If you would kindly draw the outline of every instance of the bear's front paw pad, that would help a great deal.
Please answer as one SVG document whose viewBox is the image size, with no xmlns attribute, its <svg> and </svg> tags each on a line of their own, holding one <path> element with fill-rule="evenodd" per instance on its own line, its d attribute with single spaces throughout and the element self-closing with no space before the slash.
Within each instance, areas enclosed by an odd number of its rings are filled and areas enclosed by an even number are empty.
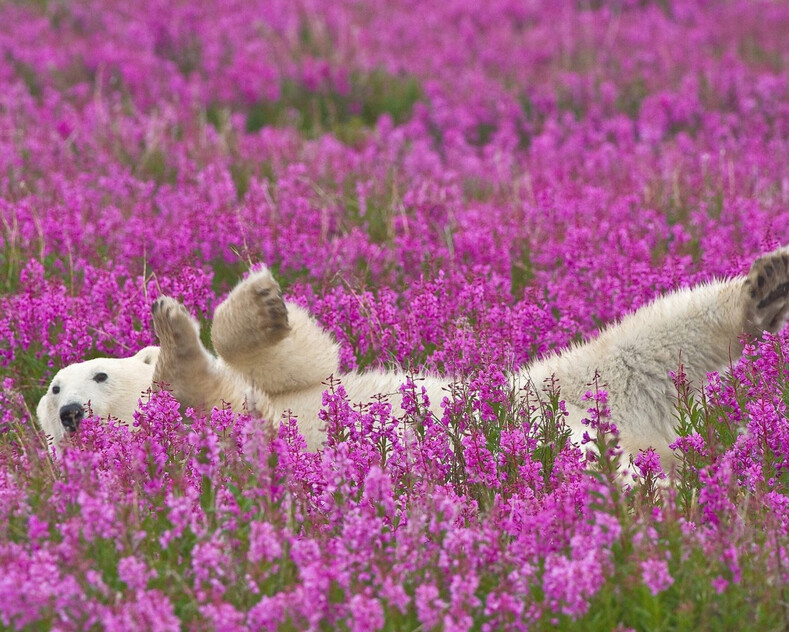
<svg viewBox="0 0 789 632">
<path fill-rule="evenodd" d="M 754 333 L 759 333 L 764 330 L 775 332 L 783 325 L 789 310 L 789 250 L 781 249 L 759 258 L 753 263 L 745 283 L 745 289 L 748 299 L 747 320 Z"/>
<path fill-rule="evenodd" d="M 154 327 L 162 348 L 171 346 L 180 351 L 185 351 L 193 344 L 199 344 L 199 326 L 189 313 L 186 308 L 174 299 L 166 296 L 156 298 L 151 308 Z"/>
<path fill-rule="evenodd" d="M 287 309 L 280 288 L 269 272 L 266 270 L 250 276 L 246 283 L 255 306 L 259 326 L 268 333 L 269 337 L 284 337 L 290 330 Z"/>
</svg>

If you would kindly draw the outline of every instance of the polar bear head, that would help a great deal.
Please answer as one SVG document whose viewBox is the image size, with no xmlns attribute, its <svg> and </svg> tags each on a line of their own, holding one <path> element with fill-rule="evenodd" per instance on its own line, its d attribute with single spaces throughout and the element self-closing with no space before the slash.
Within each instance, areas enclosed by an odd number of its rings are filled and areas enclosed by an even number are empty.
<svg viewBox="0 0 789 632">
<path fill-rule="evenodd" d="M 39 424 L 44 431 L 57 444 L 69 433 L 75 432 L 88 410 L 94 415 L 104 418 L 111 417 L 130 425 L 141 394 L 151 387 L 154 369 L 159 353 L 159 347 L 146 347 L 133 356 L 126 358 L 98 358 L 67 366 L 56 374 L 38 405 L 36 412 Z"/>
</svg>

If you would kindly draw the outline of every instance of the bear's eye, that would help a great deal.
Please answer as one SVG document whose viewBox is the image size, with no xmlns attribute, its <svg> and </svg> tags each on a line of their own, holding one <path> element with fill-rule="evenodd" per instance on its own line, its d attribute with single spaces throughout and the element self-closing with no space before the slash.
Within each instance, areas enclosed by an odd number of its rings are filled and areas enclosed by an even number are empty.
<svg viewBox="0 0 789 632">
<path fill-rule="evenodd" d="M 103 372 L 98 372 L 100 373 L 95 374 L 93 378 L 94 382 L 100 383 L 104 382 L 108 379 L 108 375 L 107 374 Z"/>
<path fill-rule="evenodd" d="M 60 387 L 58 386 L 53 386 L 52 389 L 52 393 L 54 394 L 58 394 L 60 391 Z"/>
</svg>

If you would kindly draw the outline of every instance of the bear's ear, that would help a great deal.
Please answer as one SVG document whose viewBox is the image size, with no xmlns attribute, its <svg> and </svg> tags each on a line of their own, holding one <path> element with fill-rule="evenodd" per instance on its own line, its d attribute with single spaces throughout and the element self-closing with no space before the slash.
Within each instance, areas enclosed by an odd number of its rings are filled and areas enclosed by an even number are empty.
<svg viewBox="0 0 789 632">
<path fill-rule="evenodd" d="M 155 346 L 151 346 L 143 349 L 133 356 L 136 359 L 141 361 L 145 364 L 151 365 L 155 365 L 158 358 L 160 348 Z"/>
</svg>

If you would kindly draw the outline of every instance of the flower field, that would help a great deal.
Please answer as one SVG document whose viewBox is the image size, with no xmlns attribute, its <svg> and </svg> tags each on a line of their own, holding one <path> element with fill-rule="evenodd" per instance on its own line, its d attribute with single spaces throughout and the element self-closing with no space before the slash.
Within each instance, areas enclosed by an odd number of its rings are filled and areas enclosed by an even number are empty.
<svg viewBox="0 0 789 632">
<path fill-rule="evenodd" d="M 698 393 L 677 374 L 677 472 L 667 479 L 651 451 L 636 456 L 634 485 L 614 483 L 616 436 L 600 433 L 603 457 L 592 464 L 586 447 L 568 443 L 560 391 L 529 407 L 507 388 L 504 372 L 584 338 L 668 290 L 747 271 L 753 258 L 789 240 L 789 2 L 758 0 L 577 0 L 573 1 L 251 0 L 9 0 L 0 9 L 0 283 L 0 630 L 346 630 L 350 631 L 511 630 L 785 630 L 789 624 L 789 332 L 749 344 L 742 360 Z M 155 341 L 149 307 L 162 293 L 178 298 L 208 328 L 214 307 L 257 262 L 271 266 L 287 298 L 307 307 L 340 344 L 343 371 L 395 366 L 456 376 L 442 420 L 428 415 L 418 379 L 405 383 L 402 410 L 380 401 L 352 407 L 339 384 L 328 382 L 322 419 L 330 434 L 324 451 L 308 453 L 291 419 L 272 436 L 246 411 L 216 410 L 206 417 L 184 418 L 168 392 L 143 395 L 134 430 L 90 417 L 58 455 L 36 427 L 34 408 L 56 370 L 70 363 L 99 356 L 127 356 Z M 605 386 L 590 378 L 590 421 L 605 426 Z"/>
</svg>

